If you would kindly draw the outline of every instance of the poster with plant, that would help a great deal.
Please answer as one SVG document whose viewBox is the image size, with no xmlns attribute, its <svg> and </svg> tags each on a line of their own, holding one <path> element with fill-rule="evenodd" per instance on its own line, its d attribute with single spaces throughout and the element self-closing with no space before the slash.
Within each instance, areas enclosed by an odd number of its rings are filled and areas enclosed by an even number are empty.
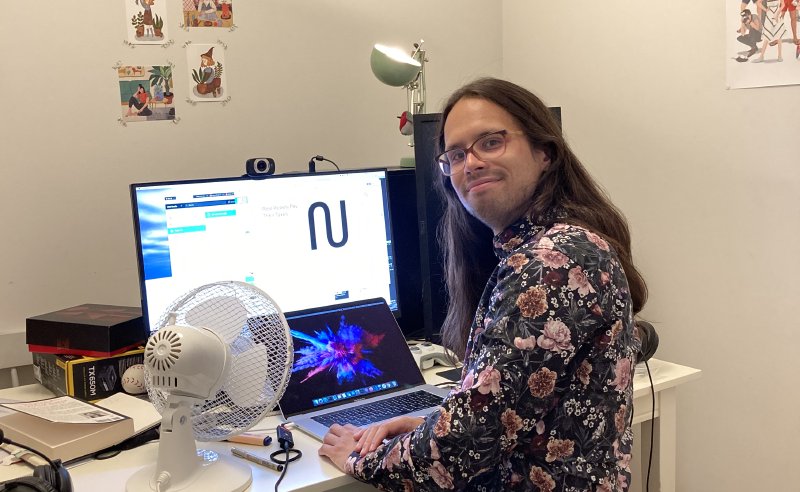
<svg viewBox="0 0 800 492">
<path fill-rule="evenodd" d="M 214 28 L 216 27 L 229 28 L 233 27 L 233 0 L 183 0 L 183 5 L 184 25 L 188 27 Z"/>
<path fill-rule="evenodd" d="M 217 44 L 189 44 L 186 46 L 187 56 L 188 79 L 191 83 L 188 97 L 193 101 L 223 101 L 228 99 L 225 69 L 224 47 Z"/>
<path fill-rule="evenodd" d="M 118 71 L 122 122 L 175 120 L 175 114 L 172 71 L 172 65 L 160 65 L 156 66 L 121 66 L 117 68 Z"/>
<path fill-rule="evenodd" d="M 163 44 L 168 40 L 166 14 L 168 0 L 125 0 L 126 10 L 127 41 L 132 44 Z"/>
</svg>

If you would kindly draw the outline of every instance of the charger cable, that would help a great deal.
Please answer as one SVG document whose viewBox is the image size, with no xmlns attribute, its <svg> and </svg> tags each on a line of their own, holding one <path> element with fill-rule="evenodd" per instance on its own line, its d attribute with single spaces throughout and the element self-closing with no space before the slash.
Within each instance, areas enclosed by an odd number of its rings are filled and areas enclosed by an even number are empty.
<svg viewBox="0 0 800 492">
<path fill-rule="evenodd" d="M 311 157 L 308 164 L 308 173 L 316 173 L 316 168 L 315 161 L 320 162 L 324 161 L 331 163 L 335 167 L 338 172 L 340 169 L 336 163 L 328 159 L 321 155 L 316 155 Z"/>
<path fill-rule="evenodd" d="M 280 449 L 270 454 L 270 459 L 275 463 L 283 466 L 280 476 L 275 485 L 275 492 L 278 492 L 278 487 L 287 472 L 289 463 L 298 460 L 302 455 L 302 451 L 293 448 L 294 445 L 292 433 L 286 428 L 284 424 L 280 424 L 276 429 L 277 430 L 278 442 Z M 285 452 L 285 459 L 279 459 L 278 455 Z"/>
</svg>

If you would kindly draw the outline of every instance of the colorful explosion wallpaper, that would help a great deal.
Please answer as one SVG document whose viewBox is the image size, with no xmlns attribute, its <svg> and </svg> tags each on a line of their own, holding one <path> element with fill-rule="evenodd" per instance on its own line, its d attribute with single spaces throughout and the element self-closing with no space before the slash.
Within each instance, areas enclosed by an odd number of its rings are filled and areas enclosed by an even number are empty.
<svg viewBox="0 0 800 492">
<path fill-rule="evenodd" d="M 335 373 L 338 385 L 356 382 L 366 384 L 368 379 L 375 378 L 381 375 L 382 371 L 373 364 L 370 357 L 383 340 L 384 335 L 375 335 L 354 324 L 349 324 L 343 314 L 335 333 L 328 324 L 321 331 L 315 331 L 313 336 L 291 329 L 292 337 L 307 343 L 295 351 L 296 355 L 293 372 L 308 371 L 301 383 L 321 377 L 322 375 Z"/>
</svg>

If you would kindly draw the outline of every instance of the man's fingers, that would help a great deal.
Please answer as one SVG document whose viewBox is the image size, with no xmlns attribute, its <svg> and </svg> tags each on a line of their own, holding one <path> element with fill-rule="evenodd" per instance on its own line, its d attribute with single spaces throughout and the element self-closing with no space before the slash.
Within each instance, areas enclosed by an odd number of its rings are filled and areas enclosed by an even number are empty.
<svg viewBox="0 0 800 492">
<path fill-rule="evenodd" d="M 323 443 L 319 449 L 318 450 L 318 455 L 323 456 L 329 456 L 329 452 L 332 447 L 331 445 Z"/>
</svg>

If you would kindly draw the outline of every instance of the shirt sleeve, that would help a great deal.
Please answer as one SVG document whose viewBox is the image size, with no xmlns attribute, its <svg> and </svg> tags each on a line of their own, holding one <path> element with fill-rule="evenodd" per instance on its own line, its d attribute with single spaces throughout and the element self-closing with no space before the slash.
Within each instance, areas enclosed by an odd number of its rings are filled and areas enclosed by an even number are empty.
<svg viewBox="0 0 800 492">
<path fill-rule="evenodd" d="M 507 483 L 510 472 L 499 465 L 523 440 L 526 446 L 540 446 L 542 463 L 552 463 L 570 453 L 569 443 L 542 436 L 547 417 L 558 402 L 559 385 L 564 385 L 591 348 L 598 334 L 610 329 L 618 312 L 616 295 L 610 287 L 619 267 L 603 249 L 604 242 L 597 236 L 591 238 L 582 229 L 578 238 L 562 233 L 544 237 L 528 248 L 521 248 L 501 261 L 496 272 L 498 282 L 478 311 L 472 333 L 474 350 L 465 363 L 469 369 L 459 388 L 450 393 L 439 408 L 411 433 L 398 436 L 361 459 L 355 455 L 348 460 L 348 473 L 379 487 L 408 490 L 440 490 L 474 488 L 477 483 Z"/>
</svg>

